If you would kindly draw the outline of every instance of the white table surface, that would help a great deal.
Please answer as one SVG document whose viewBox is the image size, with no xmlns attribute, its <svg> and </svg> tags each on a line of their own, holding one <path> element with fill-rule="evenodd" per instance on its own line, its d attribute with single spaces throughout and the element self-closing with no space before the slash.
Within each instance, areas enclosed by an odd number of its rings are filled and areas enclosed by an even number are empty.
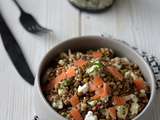
<svg viewBox="0 0 160 120">
<path fill-rule="evenodd" d="M 160 2 L 159 0 L 117 0 L 117 2 L 112 9 L 102 14 L 92 14 L 82 13 L 73 8 L 68 2 L 67 0 L 19 0 L 19 2 L 23 8 L 27 11 L 31 13 L 36 17 L 40 24 L 54 30 L 54 36 L 45 36 L 41 37 L 29 34 L 23 29 L 18 20 L 19 12 L 12 0 L 0 0 L 0 10 L 18 41 L 21 46 L 29 64 L 35 75 L 38 68 L 39 63 L 46 52 L 52 47 L 59 42 L 67 39 L 72 37 L 84 35 L 99 35 L 103 34 L 107 36 L 108 34 L 113 36 L 116 38 L 121 39 L 126 41 L 132 45 L 136 46 L 159 57 L 160 57 Z M 13 66 L 9 58 L 6 53 L 1 40 L 0 41 L 0 104 L 0 120 L 32 120 L 34 114 L 33 105 L 34 107 L 33 96 L 33 87 L 26 83 L 19 75 Z M 158 90 L 151 112 L 146 116 L 145 120 L 160 120 L 160 93 Z"/>
</svg>

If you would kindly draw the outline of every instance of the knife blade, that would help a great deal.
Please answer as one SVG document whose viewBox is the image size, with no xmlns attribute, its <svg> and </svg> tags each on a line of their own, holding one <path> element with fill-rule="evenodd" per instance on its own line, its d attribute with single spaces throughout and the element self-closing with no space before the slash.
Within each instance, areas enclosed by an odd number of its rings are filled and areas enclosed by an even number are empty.
<svg viewBox="0 0 160 120">
<path fill-rule="evenodd" d="M 2 42 L 6 51 L 7 51 L 8 55 L 10 58 L 13 64 L 18 72 L 24 80 L 28 82 L 29 84 L 34 85 L 34 77 L 33 73 L 32 73 L 30 68 L 29 65 L 28 65 L 23 53 L 18 43 L 13 35 L 9 29 L 3 18 L 1 14 L 0 15 L 0 32 L 2 40 Z"/>
</svg>

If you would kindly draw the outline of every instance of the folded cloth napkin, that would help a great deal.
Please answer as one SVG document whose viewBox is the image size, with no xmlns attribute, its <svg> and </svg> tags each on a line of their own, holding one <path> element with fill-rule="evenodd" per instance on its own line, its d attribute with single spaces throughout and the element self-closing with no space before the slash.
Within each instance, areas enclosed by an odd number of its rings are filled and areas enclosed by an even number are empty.
<svg viewBox="0 0 160 120">
<path fill-rule="evenodd" d="M 127 42 L 123 41 L 120 41 L 127 45 L 131 47 L 133 49 L 144 58 L 144 59 L 149 65 L 153 73 L 155 78 L 155 82 L 157 86 L 157 88 L 160 88 L 160 59 L 159 59 L 153 55 L 149 54 L 148 53 L 137 48 L 129 45 Z M 33 119 L 34 120 L 40 120 L 38 116 L 35 115 Z"/>
</svg>

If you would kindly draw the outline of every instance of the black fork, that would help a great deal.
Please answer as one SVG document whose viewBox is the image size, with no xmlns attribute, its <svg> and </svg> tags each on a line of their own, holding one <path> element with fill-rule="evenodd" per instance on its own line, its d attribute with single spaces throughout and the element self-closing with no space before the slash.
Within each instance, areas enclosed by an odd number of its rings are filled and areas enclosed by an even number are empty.
<svg viewBox="0 0 160 120">
<path fill-rule="evenodd" d="M 28 32 L 36 34 L 45 33 L 52 32 L 52 30 L 42 27 L 36 20 L 33 16 L 23 10 L 22 8 L 16 0 L 13 0 L 14 2 L 18 7 L 21 12 L 20 19 L 19 17 L 20 22 L 22 25 Z"/>
</svg>

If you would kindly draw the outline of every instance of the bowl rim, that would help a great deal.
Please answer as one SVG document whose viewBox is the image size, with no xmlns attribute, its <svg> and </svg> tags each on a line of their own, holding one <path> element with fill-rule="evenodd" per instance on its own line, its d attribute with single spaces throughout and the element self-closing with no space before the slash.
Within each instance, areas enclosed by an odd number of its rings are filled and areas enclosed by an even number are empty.
<svg viewBox="0 0 160 120">
<path fill-rule="evenodd" d="M 150 85 L 151 83 L 151 93 L 150 98 L 147 104 L 143 110 L 135 117 L 131 120 L 138 120 L 138 118 L 140 118 L 145 112 L 151 108 L 151 103 L 152 105 L 153 100 L 155 97 L 156 86 L 154 80 L 155 82 L 155 80 L 152 70 L 151 70 L 149 65 L 148 64 L 143 58 L 143 57 L 134 50 L 129 46 L 117 39 L 109 37 L 100 36 L 88 35 L 90 36 L 85 36 L 75 37 L 68 39 L 59 43 L 58 43 L 49 50 L 44 56 L 40 62 L 38 70 L 38 74 L 36 75 L 36 79 L 34 80 L 36 80 L 35 84 L 38 88 L 38 91 L 41 99 L 48 109 L 49 110 L 54 114 L 57 114 L 60 119 L 67 120 L 57 112 L 53 109 L 47 101 L 43 94 L 43 93 L 40 86 L 40 78 L 41 74 L 40 76 L 41 71 L 40 71 L 44 61 L 47 57 L 48 56 L 52 53 L 53 49 L 69 42 L 74 41 L 78 39 L 88 39 L 86 38 L 90 39 L 92 38 L 95 39 L 103 39 L 108 41 L 115 42 L 124 46 L 128 49 L 130 49 L 132 52 L 134 54 L 142 60 L 147 68 L 148 71 L 152 79 Z"/>
</svg>

